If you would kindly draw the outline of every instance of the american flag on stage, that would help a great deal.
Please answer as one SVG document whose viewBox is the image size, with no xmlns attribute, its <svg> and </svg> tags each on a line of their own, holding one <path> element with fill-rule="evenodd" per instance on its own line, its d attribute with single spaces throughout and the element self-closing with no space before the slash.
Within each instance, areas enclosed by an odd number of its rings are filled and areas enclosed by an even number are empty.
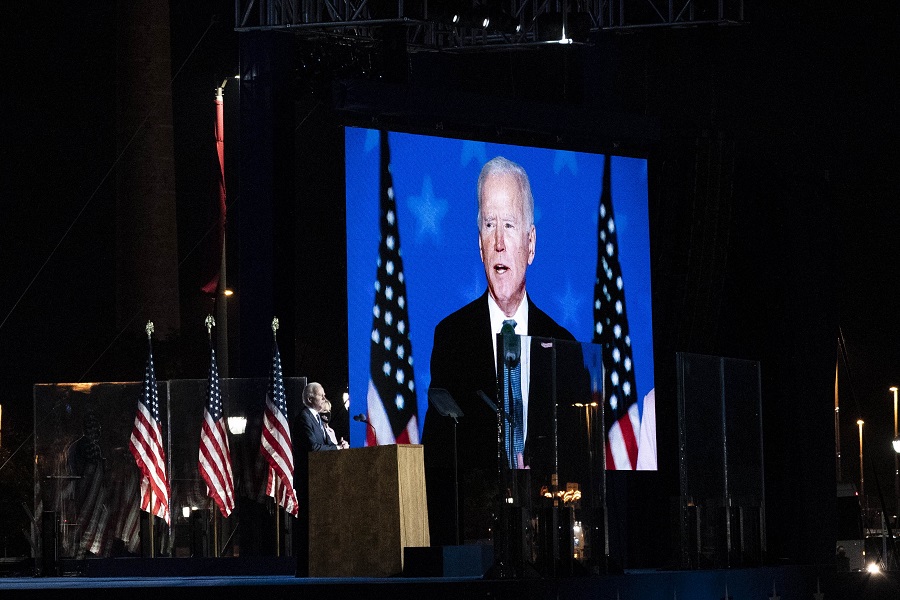
<svg viewBox="0 0 900 600">
<path fill-rule="evenodd" d="M 207 399 L 200 439 L 199 456 L 199 471 L 207 486 L 207 493 L 215 502 L 224 517 L 228 517 L 234 509 L 234 489 L 230 449 L 223 411 L 215 349 L 211 346 L 207 391 Z"/>
<path fill-rule="evenodd" d="M 82 477 L 81 483 L 84 487 L 78 499 L 80 507 L 79 518 L 83 525 L 80 542 L 76 558 L 82 559 L 89 555 L 106 556 L 108 552 L 109 539 L 108 530 L 108 522 L 110 515 L 107 489 L 105 483 L 106 473 L 102 461 L 95 461 L 88 464 Z"/>
<path fill-rule="evenodd" d="M 604 160 L 603 185 L 600 198 L 598 228 L 598 255 L 594 299 L 594 327 L 593 342 L 601 345 L 604 376 L 605 406 L 607 430 L 606 459 L 608 469 L 631 470 L 637 466 L 639 429 L 640 425 L 631 342 L 629 333 L 624 286 L 618 255 L 618 245 L 613 210 L 611 184 L 611 157 L 607 154 Z"/>
<path fill-rule="evenodd" d="M 163 519 L 170 525 L 169 496 L 169 487 L 167 477 L 165 452 L 163 444 L 159 413 L 159 398 L 152 353 L 152 339 L 153 325 L 151 321 L 146 327 L 149 349 L 141 397 L 139 401 L 130 440 L 129 448 L 142 474 L 141 487 L 141 509 Z"/>
<path fill-rule="evenodd" d="M 294 470 L 292 445 L 289 424 L 287 418 L 287 407 L 280 355 L 277 342 L 275 341 L 270 381 L 267 393 L 261 442 L 261 452 L 265 457 L 269 465 L 266 489 L 266 495 L 271 497 L 290 514 L 296 516 L 299 509 L 293 483 Z M 277 318 L 273 325 L 273 329 L 277 329 Z"/>
<path fill-rule="evenodd" d="M 367 428 L 367 445 L 402 443 L 418 444 L 417 403 L 414 378 L 412 347 L 409 334 L 409 318 L 395 197 L 391 170 L 388 132 L 380 131 L 380 238 L 370 350 L 370 378 L 367 397 L 368 418 L 374 428 Z"/>
<path fill-rule="evenodd" d="M 139 479 L 137 472 L 132 468 L 127 469 L 121 469 L 114 476 L 111 496 L 112 500 L 111 504 L 114 508 L 113 522 L 110 528 L 114 538 L 122 541 L 125 550 L 129 553 L 137 553 L 140 547 L 140 526 Z"/>
<path fill-rule="evenodd" d="M 83 453 L 84 467 L 77 482 L 76 504 L 78 512 L 78 521 L 82 527 L 80 541 L 75 558 L 82 559 L 89 555 L 106 556 L 109 539 L 107 524 L 110 514 L 106 481 L 108 475 L 100 444 L 101 425 L 93 408 L 88 408 L 86 415 L 83 436 L 76 445 Z"/>
</svg>

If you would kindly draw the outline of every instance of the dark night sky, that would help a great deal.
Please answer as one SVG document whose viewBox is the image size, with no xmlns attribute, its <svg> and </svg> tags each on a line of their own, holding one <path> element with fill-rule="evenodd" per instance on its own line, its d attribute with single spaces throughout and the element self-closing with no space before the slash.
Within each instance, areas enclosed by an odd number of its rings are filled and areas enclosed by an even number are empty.
<svg viewBox="0 0 900 600">
<path fill-rule="evenodd" d="M 5 202 L 0 227 L 2 235 L 2 278 L 9 291 L 0 302 L 0 380 L 5 428 L 31 428 L 31 385 L 36 382 L 140 379 L 140 366 L 133 372 L 116 370 L 114 357 L 135 340 L 112 327 L 115 304 L 115 195 L 119 158 L 116 137 L 116 2 L 82 4 L 39 2 L 15 5 L 1 27 L 3 65 L 9 77 L 2 100 L 4 118 L 0 131 L 3 171 L 0 186 Z M 196 198 L 210 198 L 214 183 L 213 108 L 214 91 L 224 78 L 237 72 L 237 35 L 233 30 L 234 2 L 224 0 L 189 4 L 173 3 L 171 41 L 172 84 L 176 195 L 186 201 L 179 213 L 179 246 L 186 255 L 205 235 L 207 211 L 189 203 Z M 198 276 L 199 250 L 194 250 L 181 267 L 181 276 L 192 283 Z"/>
<path fill-rule="evenodd" d="M 0 275 L 5 287 L 0 304 L 0 400 L 4 409 L 4 427 L 30 427 L 30 385 L 39 382 L 79 380 L 116 334 L 98 326 L 114 308 L 110 275 L 114 234 L 106 217 L 114 206 L 115 131 L 114 2 L 74 3 L 41 2 L 17 3 L 8 8 L 0 32 L 4 71 L 0 136 L 2 212 L 0 216 Z M 897 246 L 900 181 L 898 139 L 898 10 L 893 3 L 877 2 L 855 6 L 853 18 L 809 2 L 794 4 L 786 14 L 758 2 L 749 13 L 748 53 L 733 63 L 747 69 L 750 82 L 763 85 L 757 96 L 748 84 L 733 87 L 752 96 L 730 104 L 756 109 L 758 120 L 771 120 L 771 146 L 819 162 L 829 178 L 834 238 L 827 243 L 838 255 L 835 290 L 853 386 L 842 387 L 842 413 L 848 425 L 860 415 L 866 422 L 867 444 L 884 485 L 890 486 L 892 407 L 888 386 L 900 383 L 900 323 L 897 318 L 900 281 Z M 179 199 L 206 194 L 208 181 L 187 174 L 205 171 L 200 165 L 212 127 L 210 111 L 213 88 L 237 68 L 237 35 L 231 30 L 234 2 L 173 3 L 172 68 L 179 71 L 173 89 Z M 856 430 L 842 423 L 844 473 L 855 473 Z M 180 234 L 179 244 L 186 248 L 202 234 L 202 226 L 185 218 L 192 231 Z M 142 366 L 139 362 L 134 373 L 102 374 L 135 380 Z M 742 80 L 742 72 L 727 72 L 722 79 Z"/>
</svg>

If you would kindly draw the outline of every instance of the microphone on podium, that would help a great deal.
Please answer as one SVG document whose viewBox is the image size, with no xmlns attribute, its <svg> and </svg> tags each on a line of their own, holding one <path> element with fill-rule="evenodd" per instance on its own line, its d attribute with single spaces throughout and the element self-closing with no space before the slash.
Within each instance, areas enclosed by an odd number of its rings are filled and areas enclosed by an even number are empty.
<svg viewBox="0 0 900 600">
<path fill-rule="evenodd" d="M 515 335 L 511 327 L 510 326 L 509 333 L 502 334 L 503 342 L 504 360 L 508 366 L 513 367 L 517 365 L 521 356 L 521 341 L 518 335 Z M 506 329 L 507 325 L 503 327 Z"/>
<path fill-rule="evenodd" d="M 377 436 L 377 432 L 371 422 L 363 412 L 359 414 L 354 416 L 353 419 L 355 421 L 365 423 L 371 428 L 373 433 L 373 437 L 375 441 L 375 445 L 378 445 Z"/>
<path fill-rule="evenodd" d="M 504 360 L 506 367 L 511 369 L 519 367 L 521 358 L 521 340 L 519 336 L 515 334 L 512 326 L 504 324 L 502 333 Z M 514 422 L 511 417 L 504 409 L 499 409 L 506 421 L 511 424 Z M 477 391 L 482 397 L 482 399 L 490 405 L 493 405 L 482 390 Z M 506 382 L 510 382 L 509 377 Z M 511 383 L 506 384 L 511 386 Z"/>
</svg>

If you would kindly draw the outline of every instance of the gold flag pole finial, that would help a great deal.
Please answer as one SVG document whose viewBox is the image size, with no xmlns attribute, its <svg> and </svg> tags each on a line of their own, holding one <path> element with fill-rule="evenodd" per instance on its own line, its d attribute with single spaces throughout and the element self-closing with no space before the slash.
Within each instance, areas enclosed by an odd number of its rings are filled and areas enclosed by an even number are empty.
<svg viewBox="0 0 900 600">
<path fill-rule="evenodd" d="M 211 332 L 212 328 L 216 325 L 214 317 L 210 314 L 205 319 L 205 324 L 208 331 L 208 335 L 211 340 Z"/>
<path fill-rule="evenodd" d="M 279 319 L 276 317 L 274 317 L 272 323 L 273 336 L 274 338 L 277 334 L 277 330 L 279 329 Z"/>
<path fill-rule="evenodd" d="M 154 331 L 154 325 L 152 321 L 148 321 L 145 327 L 145 330 L 147 334 L 147 335 L 149 339 L 152 335 Z"/>
</svg>

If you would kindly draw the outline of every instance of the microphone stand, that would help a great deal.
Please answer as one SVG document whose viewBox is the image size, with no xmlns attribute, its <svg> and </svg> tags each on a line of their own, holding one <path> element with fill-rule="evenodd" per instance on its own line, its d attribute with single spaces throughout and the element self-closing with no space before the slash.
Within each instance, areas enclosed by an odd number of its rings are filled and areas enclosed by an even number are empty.
<svg viewBox="0 0 900 600">
<path fill-rule="evenodd" d="M 371 428 L 373 433 L 373 437 L 376 446 L 378 445 L 377 432 L 375 428 L 372 424 L 370 420 L 366 416 L 366 415 L 361 413 L 361 414 L 354 416 L 353 419 L 358 422 L 364 422 L 367 426 Z"/>
<path fill-rule="evenodd" d="M 500 402 L 494 404 L 482 390 L 478 390 L 478 396 L 497 414 L 497 468 L 498 494 L 497 501 L 499 505 L 497 512 L 497 521 L 495 529 L 495 559 L 493 565 L 485 577 L 491 579 L 508 579 L 516 577 L 516 571 L 511 562 L 509 536 L 510 508 L 507 498 L 508 488 L 504 479 L 503 448 L 503 422 L 505 418 L 508 427 L 512 425 L 512 419 Z M 505 362 L 501 360 L 499 368 L 503 374 L 503 387 L 498 384 L 498 388 L 510 387 L 510 396 L 512 395 L 511 388 L 511 382 Z M 500 393 L 499 398 L 504 397 Z"/>
<path fill-rule="evenodd" d="M 458 468 L 457 443 L 457 432 L 458 418 L 464 416 L 462 411 L 447 390 L 442 388 L 428 388 L 428 400 L 442 416 L 448 416 L 452 418 L 453 426 L 452 444 L 453 452 L 453 466 L 454 532 L 455 545 L 460 545 L 460 522 Z"/>
</svg>

